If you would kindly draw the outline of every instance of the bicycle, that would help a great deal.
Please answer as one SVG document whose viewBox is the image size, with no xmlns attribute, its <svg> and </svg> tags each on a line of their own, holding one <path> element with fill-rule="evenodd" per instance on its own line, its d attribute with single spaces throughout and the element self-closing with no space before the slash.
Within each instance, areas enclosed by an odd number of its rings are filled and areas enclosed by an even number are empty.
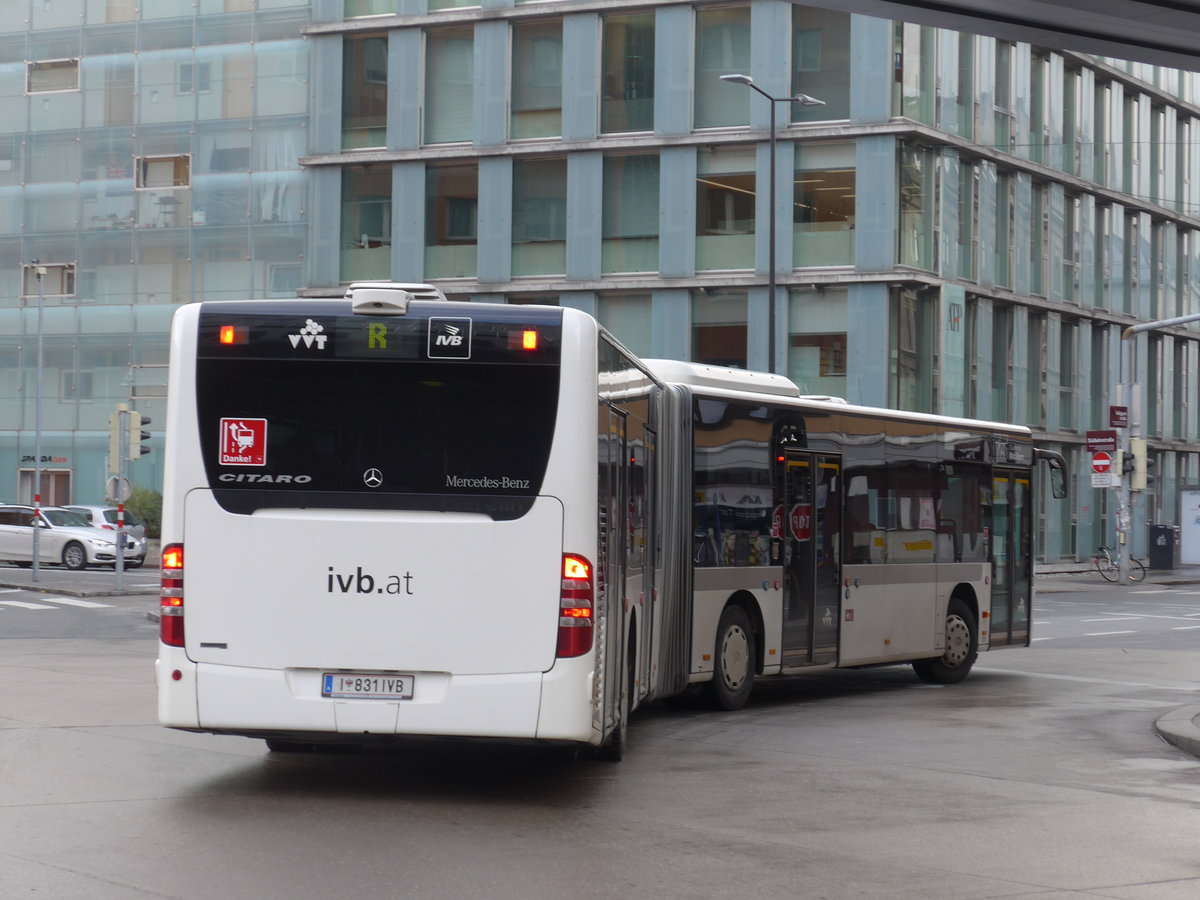
<svg viewBox="0 0 1200 900">
<path fill-rule="evenodd" d="M 1117 549 L 1101 546 L 1092 559 L 1101 576 L 1110 582 L 1115 583 L 1119 580 L 1119 557 L 1114 559 L 1109 551 Z M 1147 570 L 1142 562 L 1131 556 L 1129 560 L 1129 580 L 1135 583 L 1143 581 Z"/>
</svg>

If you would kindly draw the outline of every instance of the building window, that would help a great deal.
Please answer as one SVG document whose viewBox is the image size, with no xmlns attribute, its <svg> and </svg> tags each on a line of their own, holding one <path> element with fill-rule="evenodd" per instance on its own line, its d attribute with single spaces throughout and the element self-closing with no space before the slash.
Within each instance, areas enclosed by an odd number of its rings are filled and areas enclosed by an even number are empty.
<svg viewBox="0 0 1200 900">
<path fill-rule="evenodd" d="M 190 187 L 191 156 L 187 155 L 136 158 L 136 178 L 135 189 L 156 190 L 166 188 Z"/>
<path fill-rule="evenodd" d="M 899 257 L 902 264 L 928 270 L 936 269 L 934 233 L 935 187 L 935 154 L 931 149 L 909 144 L 901 145 L 900 170 L 900 190 Z"/>
<path fill-rule="evenodd" d="M 605 158 L 603 176 L 602 271 L 607 272 L 649 272 L 658 270 L 659 196 L 659 157 L 654 154 L 641 155 L 613 155 Z"/>
<path fill-rule="evenodd" d="M 425 277 L 473 277 L 477 271 L 478 169 L 476 163 L 453 165 L 429 165 L 426 169 L 426 206 Z"/>
<path fill-rule="evenodd" d="M 796 143 L 796 167 L 793 192 L 793 266 L 853 265 L 856 188 L 855 150 L 853 143 L 809 144 Z"/>
<path fill-rule="evenodd" d="M 747 295 L 745 291 L 716 291 L 702 289 L 692 292 L 691 300 L 692 316 L 692 361 L 714 365 L 742 368 L 747 367 Z"/>
<path fill-rule="evenodd" d="M 67 297 L 76 295 L 76 275 L 77 267 L 75 263 L 63 263 L 59 264 L 46 264 L 40 267 L 45 270 L 39 291 L 38 265 L 22 265 L 23 283 L 22 296 L 28 298 L 38 298 L 39 294 L 49 297 Z"/>
<path fill-rule="evenodd" d="M 995 148 L 1010 153 L 1015 147 L 1014 110 L 1012 101 L 1013 93 L 1012 84 L 1013 80 L 1012 59 L 1013 45 L 1004 41 L 996 41 L 995 54 L 994 116 Z"/>
<path fill-rule="evenodd" d="M 1010 173 L 998 172 L 996 176 L 995 263 L 995 275 L 996 285 L 1012 288 L 1015 253 L 1014 235 L 1015 229 L 1015 205 L 1013 197 L 1014 179 Z"/>
<path fill-rule="evenodd" d="M 793 96 L 803 93 L 824 101 L 825 106 L 813 107 L 790 104 L 791 122 L 801 122 L 849 118 L 850 70 L 850 15 L 844 12 L 792 5 L 792 63 L 791 86 Z"/>
<path fill-rule="evenodd" d="M 566 265 L 566 209 L 567 163 L 565 159 L 515 160 L 513 166 L 513 245 L 512 272 L 514 276 L 564 273 Z"/>
<path fill-rule="evenodd" d="M 391 276 L 391 243 L 392 171 L 390 165 L 345 168 L 342 173 L 341 254 L 341 281 L 370 280 L 388 280 Z"/>
<path fill-rule="evenodd" d="M 893 292 L 890 324 L 892 404 L 896 409 L 921 412 L 933 412 L 933 345 L 936 330 L 932 315 L 932 304 L 926 296 L 911 288 L 904 288 Z"/>
<path fill-rule="evenodd" d="M 79 58 L 30 61 L 26 67 L 26 94 L 38 93 L 76 91 L 80 90 L 79 77 Z"/>
<path fill-rule="evenodd" d="M 958 276 L 971 281 L 976 280 L 977 239 L 979 191 L 979 169 L 976 164 L 963 160 L 959 165 L 958 222 L 957 249 L 958 253 Z"/>
<path fill-rule="evenodd" d="M 694 125 L 698 128 L 749 124 L 750 98 L 744 85 L 724 82 L 719 77 L 725 74 L 750 72 L 750 45 L 751 13 L 748 5 L 728 8 L 700 8 L 696 13 Z"/>
<path fill-rule="evenodd" d="M 1060 428 L 1065 431 L 1073 431 L 1077 429 L 1078 391 L 1076 373 L 1078 326 L 1075 320 L 1065 319 L 1061 322 L 1059 344 L 1059 367 L 1060 375 L 1059 412 Z"/>
<path fill-rule="evenodd" d="M 61 371 L 60 400 L 65 401 L 74 401 L 87 402 L 93 400 L 93 372 L 89 370 L 68 370 Z"/>
<path fill-rule="evenodd" d="M 514 139 L 558 136 L 562 133 L 562 24 L 559 20 L 551 22 L 517 23 L 512 27 L 512 81 L 510 137 Z"/>
<path fill-rule="evenodd" d="M 611 294 L 598 297 L 597 312 L 600 323 L 616 336 L 636 356 L 647 357 L 652 354 L 651 332 L 652 326 L 652 297 L 648 294 Z"/>
<path fill-rule="evenodd" d="M 652 131 L 654 114 L 655 17 L 652 12 L 631 15 L 611 16 L 603 18 L 603 59 L 601 111 L 601 133 Z"/>
<path fill-rule="evenodd" d="M 429 32 L 427 37 L 426 50 L 426 91 L 424 113 L 424 143 L 436 143 L 468 141 L 472 138 L 473 113 L 473 33 L 468 28 Z"/>
<path fill-rule="evenodd" d="M 183 62 L 178 65 L 177 74 L 177 94 L 211 93 L 211 62 Z"/>
<path fill-rule="evenodd" d="M 991 336 L 992 352 L 992 402 L 990 414 L 986 417 L 998 421 L 1011 421 L 1013 417 L 1012 398 L 1012 342 L 1013 312 L 1010 307 L 994 306 L 993 311 Z"/>
<path fill-rule="evenodd" d="M 343 55 L 342 115 L 342 149 L 356 149 L 386 146 L 387 82 L 388 38 L 382 34 L 345 39 Z"/>
<path fill-rule="evenodd" d="M 696 266 L 701 270 L 751 268 L 754 264 L 755 208 L 756 197 L 755 156 L 752 148 L 701 148 L 697 162 L 697 239 Z"/>
</svg>

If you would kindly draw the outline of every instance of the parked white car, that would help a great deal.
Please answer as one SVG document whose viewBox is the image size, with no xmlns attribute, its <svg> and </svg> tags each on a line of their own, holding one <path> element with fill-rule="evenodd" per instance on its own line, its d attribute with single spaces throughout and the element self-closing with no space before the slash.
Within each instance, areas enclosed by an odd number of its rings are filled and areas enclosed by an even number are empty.
<svg viewBox="0 0 1200 900">
<path fill-rule="evenodd" d="M 131 511 L 127 509 L 123 512 L 126 532 L 126 567 L 139 568 L 144 564 L 147 553 L 146 531 L 144 523 Z M 118 508 L 98 505 L 70 505 L 63 508 L 79 514 L 95 527 L 111 531 L 117 530 Z M 130 547 L 135 551 L 130 554 Z"/>
<path fill-rule="evenodd" d="M 80 515 L 63 508 L 49 507 L 40 509 L 39 562 L 52 564 L 56 563 L 75 570 L 82 569 L 89 565 L 114 565 L 116 558 L 115 533 L 94 527 Z M 35 512 L 32 506 L 10 505 L 0 507 L 0 560 L 9 560 L 19 566 L 30 567 L 33 560 L 33 527 Z M 144 560 L 145 546 L 143 541 L 139 550 L 131 546 L 126 548 L 126 563 L 133 567 L 139 566 L 138 555 Z"/>
</svg>

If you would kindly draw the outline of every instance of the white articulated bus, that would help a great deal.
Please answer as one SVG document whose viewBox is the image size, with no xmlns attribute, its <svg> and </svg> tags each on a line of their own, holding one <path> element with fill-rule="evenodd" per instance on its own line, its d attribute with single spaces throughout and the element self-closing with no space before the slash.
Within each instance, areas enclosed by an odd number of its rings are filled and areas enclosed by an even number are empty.
<svg viewBox="0 0 1200 900">
<path fill-rule="evenodd" d="M 426 285 L 358 284 L 343 299 L 208 302 L 180 309 L 172 333 L 163 523 L 163 592 L 158 680 L 160 721 L 173 728 L 265 738 L 273 750 L 299 750 L 321 743 L 364 744 L 410 735 L 579 744 L 620 759 L 630 712 L 641 702 L 704 684 L 718 707 L 744 706 L 755 678 L 827 667 L 909 662 L 924 679 L 951 683 L 964 677 L 980 648 L 1028 644 L 1031 597 L 1031 484 L 1039 456 L 1061 475 L 1061 458 L 1034 449 L 1029 429 L 807 400 L 783 377 L 665 361 L 637 360 L 587 315 L 569 308 L 451 302 Z"/>
</svg>

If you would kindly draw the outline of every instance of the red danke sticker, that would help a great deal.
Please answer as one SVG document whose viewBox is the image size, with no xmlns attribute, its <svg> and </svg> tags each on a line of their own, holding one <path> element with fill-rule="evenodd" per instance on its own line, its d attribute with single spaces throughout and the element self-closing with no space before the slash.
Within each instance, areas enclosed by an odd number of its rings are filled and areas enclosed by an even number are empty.
<svg viewBox="0 0 1200 900">
<path fill-rule="evenodd" d="M 259 418 L 222 418 L 220 422 L 220 465 L 262 466 L 266 465 L 266 442 L 267 420 Z"/>
</svg>

